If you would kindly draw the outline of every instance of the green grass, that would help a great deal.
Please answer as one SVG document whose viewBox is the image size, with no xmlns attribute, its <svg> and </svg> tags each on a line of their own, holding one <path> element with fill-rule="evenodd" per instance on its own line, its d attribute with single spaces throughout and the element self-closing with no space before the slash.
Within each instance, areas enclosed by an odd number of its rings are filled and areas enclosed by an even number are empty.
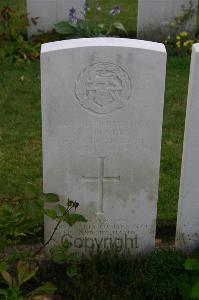
<svg viewBox="0 0 199 300">
<path fill-rule="evenodd" d="M 17 195 L 21 195 L 25 184 L 30 181 L 37 185 L 38 191 L 42 191 L 42 168 L 41 145 L 41 126 L 40 103 L 40 85 L 39 62 L 14 65 L 7 63 L 0 65 L 1 72 L 0 73 L 0 199 L 11 199 Z M 187 57 L 168 57 L 165 105 L 162 148 L 160 185 L 158 211 L 158 220 L 159 224 L 175 223 L 178 198 L 180 172 L 184 126 L 184 122 L 190 59 Z M 137 1 L 127 0 L 118 1 L 123 8 L 123 13 L 114 20 L 125 22 L 124 23 L 129 30 L 134 23 L 132 32 L 136 27 Z M 115 0 L 106 1 L 102 0 L 98 2 L 102 8 L 102 17 L 103 22 L 110 22 L 110 17 L 106 17 L 110 8 L 114 6 Z M 0 7 L 7 2 L 14 5 L 17 10 L 23 12 L 24 10 L 24 1 L 20 0 L 8 0 L 0 2 Z"/>
<path fill-rule="evenodd" d="M 160 187 L 159 194 L 158 217 L 160 223 L 174 222 L 176 216 L 178 199 L 180 171 L 181 167 L 182 149 L 184 130 L 184 125 L 188 84 L 189 69 L 190 63 L 190 58 L 186 57 L 168 57 L 166 88 L 165 101 L 162 148 L 161 159 Z"/>
<path fill-rule="evenodd" d="M 1 134 L 0 143 L 0 183 L 1 197 L 14 197 L 16 194 L 21 193 L 24 184 L 29 181 L 36 183 L 40 191 L 41 189 L 41 139 L 40 106 L 40 88 L 39 63 L 31 63 L 27 64 L 15 66 L 8 64 L 1 65 L 0 80 L 0 130 Z"/>
</svg>

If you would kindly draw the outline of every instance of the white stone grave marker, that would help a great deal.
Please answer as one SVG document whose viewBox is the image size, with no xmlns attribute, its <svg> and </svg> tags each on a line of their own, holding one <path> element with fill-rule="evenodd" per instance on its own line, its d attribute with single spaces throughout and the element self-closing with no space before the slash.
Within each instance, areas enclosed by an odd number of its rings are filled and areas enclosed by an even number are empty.
<svg viewBox="0 0 199 300">
<path fill-rule="evenodd" d="M 153 249 L 155 238 L 160 156 L 164 95 L 166 60 L 166 51 L 164 45 L 156 43 L 127 39 L 105 38 L 91 38 L 56 42 L 43 45 L 41 55 L 42 113 L 43 131 L 43 170 L 44 192 L 58 194 L 63 205 L 68 197 L 79 202 L 78 212 L 82 214 L 88 219 L 88 223 L 80 223 L 71 228 L 64 224 L 56 234 L 55 241 L 63 241 L 66 237 L 70 240 L 75 251 L 86 254 L 92 251 L 116 248 L 120 252 L 143 253 Z M 53 230 L 54 224 L 48 217 L 45 221 L 45 235 L 46 241 Z"/>
<path fill-rule="evenodd" d="M 198 74 L 199 66 L 199 44 L 195 44 L 193 47 L 190 76 L 189 85 L 189 90 L 187 108 L 187 113 L 185 127 L 184 147 L 183 154 L 181 177 L 181 182 L 178 215 L 176 237 L 176 247 L 183 250 L 190 252 L 199 246 L 199 72 Z"/>
<path fill-rule="evenodd" d="M 196 20 L 198 0 L 139 0 L 138 11 L 137 32 L 138 38 L 142 39 L 153 40 L 157 41 L 166 39 L 168 35 L 171 31 L 170 23 L 177 17 L 183 16 L 188 9 L 192 7 L 192 13 L 186 22 L 180 26 L 180 31 L 187 31 L 190 33 L 195 33 L 196 27 Z"/>
<path fill-rule="evenodd" d="M 74 7 L 76 11 L 78 18 L 84 18 L 84 10 L 85 0 L 27 0 L 27 10 L 30 27 L 29 25 L 28 30 L 28 35 L 29 37 L 33 35 L 41 34 L 41 32 L 47 32 L 52 30 L 57 22 L 62 21 L 68 20 L 68 13 L 70 8 Z M 36 19 L 37 24 L 35 25 L 31 18 L 40 18 Z"/>
</svg>

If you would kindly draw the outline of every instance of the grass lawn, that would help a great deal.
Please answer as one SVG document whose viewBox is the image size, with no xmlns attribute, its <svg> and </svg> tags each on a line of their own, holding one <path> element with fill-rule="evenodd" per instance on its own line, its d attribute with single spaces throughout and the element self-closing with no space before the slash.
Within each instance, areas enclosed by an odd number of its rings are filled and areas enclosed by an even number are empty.
<svg viewBox="0 0 199 300">
<path fill-rule="evenodd" d="M 41 125 L 40 102 L 40 79 L 39 62 L 32 62 L 30 63 L 14 65 L 9 63 L 4 63 L 0 65 L 0 169 L 0 200 L 9 199 L 22 195 L 24 185 L 28 182 L 33 182 L 41 193 L 42 189 L 42 168 L 41 145 Z M 184 130 L 184 122 L 187 92 L 190 58 L 186 57 L 168 57 L 165 104 L 163 134 L 159 199 L 158 210 L 158 223 L 161 225 L 170 223 L 174 224 L 176 219 L 179 183 L 182 149 L 182 145 Z M 127 28 L 131 28 L 131 20 L 135 30 L 136 6 L 138 2 L 130 0 L 124 0 L 117 3 L 125 3 L 125 8 L 123 13 L 118 18 L 125 23 Z M 24 0 L 8 0 L 1 2 L 0 7 L 6 2 L 14 4 L 17 9 L 24 11 Z M 106 1 L 102 0 L 98 3 L 108 11 L 116 2 L 113 0 Z M 125 18 L 131 4 L 134 8 L 131 18 Z"/>
<path fill-rule="evenodd" d="M 159 191 L 158 220 L 161 223 L 173 222 L 176 218 L 180 176 L 181 166 L 182 148 L 184 133 L 184 125 L 186 106 L 190 60 L 188 57 L 168 57 L 165 103 L 164 115 L 163 134 L 162 146 L 161 161 L 160 188 Z"/>
<path fill-rule="evenodd" d="M 97 23 L 101 23 L 110 24 L 114 21 L 121 22 L 125 27 L 130 35 L 136 36 L 137 21 L 138 1 L 139 0 L 118 0 L 120 1 L 112 0 L 107 0 L 109 1 L 104 0 L 100 0 L 95 2 L 98 3 L 101 8 L 101 12 L 97 14 Z M 111 17 L 109 16 L 109 12 L 115 5 L 119 5 L 121 8 L 121 13 L 116 17 Z M 88 0 L 89 3 L 91 7 L 91 12 L 92 10 L 92 3 L 94 3 L 94 1 L 92 0 Z"/>
</svg>

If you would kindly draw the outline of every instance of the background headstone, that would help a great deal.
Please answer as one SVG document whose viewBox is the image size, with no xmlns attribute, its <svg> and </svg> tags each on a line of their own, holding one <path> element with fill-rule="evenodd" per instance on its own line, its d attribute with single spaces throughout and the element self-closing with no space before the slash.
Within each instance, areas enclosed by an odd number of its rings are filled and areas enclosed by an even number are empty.
<svg viewBox="0 0 199 300">
<path fill-rule="evenodd" d="M 30 25 L 28 28 L 28 36 L 36 35 L 42 32 L 46 32 L 51 31 L 56 23 L 60 21 L 68 20 L 68 12 L 73 6 L 76 10 L 78 18 L 84 18 L 84 10 L 85 0 L 27 0 L 27 9 L 28 17 Z M 39 17 L 36 21 L 38 23 L 35 25 L 31 18 L 36 18 Z"/>
<path fill-rule="evenodd" d="M 192 7 L 192 13 L 186 22 L 179 27 L 179 31 L 187 31 L 190 33 L 194 34 L 196 29 L 196 18 L 197 12 L 198 0 L 139 0 L 138 11 L 138 15 L 137 32 L 138 38 L 143 39 L 150 40 L 154 40 L 156 41 L 165 39 L 171 31 L 175 29 L 170 26 L 170 22 L 174 21 L 175 17 L 179 17 L 185 14 L 185 11 Z"/>
<path fill-rule="evenodd" d="M 166 51 L 164 45 L 155 43 L 136 40 L 109 38 L 91 38 L 87 39 L 71 40 L 46 44 L 42 45 L 41 60 L 42 111 L 43 133 L 43 172 L 44 192 L 58 194 L 64 204 L 67 198 L 78 201 L 80 205 L 78 211 L 84 215 L 89 221 L 85 224 L 78 224 L 70 228 L 65 225 L 58 230 L 55 240 L 59 241 L 68 238 L 72 243 L 74 250 L 82 253 L 116 247 L 118 251 L 136 253 L 149 252 L 154 246 L 156 226 L 156 217 L 158 189 L 161 139 L 164 97 L 166 58 Z M 48 217 L 45 221 L 45 239 L 47 240 L 53 229 L 54 223 Z"/>
<path fill-rule="evenodd" d="M 187 112 L 185 130 L 184 146 L 182 166 L 180 194 L 177 225 L 176 240 L 176 247 L 189 252 L 199 246 L 199 72 L 198 74 L 199 66 L 199 44 L 195 44 L 193 47 L 189 85 L 189 90 L 187 108 Z"/>
</svg>

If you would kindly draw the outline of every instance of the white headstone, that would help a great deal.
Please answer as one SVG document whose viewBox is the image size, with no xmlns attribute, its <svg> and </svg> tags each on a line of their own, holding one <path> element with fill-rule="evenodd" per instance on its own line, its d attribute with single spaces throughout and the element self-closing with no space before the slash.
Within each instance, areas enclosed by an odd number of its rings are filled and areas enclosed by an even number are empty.
<svg viewBox="0 0 199 300">
<path fill-rule="evenodd" d="M 199 247 L 199 72 L 198 74 L 199 66 L 199 44 L 195 44 L 193 47 L 189 85 L 189 90 L 187 108 L 187 112 L 185 128 L 184 148 L 183 155 L 182 165 L 181 182 L 179 203 L 176 238 L 176 247 L 189 252 L 193 250 L 197 247 Z"/>
<path fill-rule="evenodd" d="M 41 55 L 42 114 L 43 130 L 43 172 L 44 192 L 58 194 L 64 204 L 68 197 L 81 203 L 78 212 L 86 217 L 88 222 L 84 224 L 80 223 L 69 229 L 66 224 L 58 231 L 55 239 L 59 241 L 68 237 L 76 251 L 87 253 L 91 250 L 96 251 L 98 246 L 101 250 L 114 247 L 123 252 L 139 253 L 149 251 L 154 247 L 159 175 L 160 153 L 162 126 L 166 59 L 166 51 L 163 44 L 128 39 L 106 38 L 91 38 L 56 42 L 43 45 Z M 45 223 L 45 239 L 47 240 L 53 229 L 54 223 L 48 217 Z"/>
<path fill-rule="evenodd" d="M 27 0 L 27 10 L 30 27 L 29 25 L 28 30 L 28 36 L 39 34 L 42 32 L 47 32 L 52 30 L 57 22 L 62 21 L 68 20 L 68 13 L 70 8 L 74 7 L 77 13 L 78 18 L 84 18 L 84 10 L 85 0 Z M 31 18 L 36 19 L 36 24 L 34 24 L 34 20 Z"/>
<path fill-rule="evenodd" d="M 187 31 L 190 33 L 195 33 L 196 27 L 196 20 L 198 0 L 139 0 L 138 11 L 138 15 L 137 32 L 138 38 L 144 39 L 155 40 L 161 40 L 167 37 L 167 35 L 172 31 L 170 26 L 172 21 L 177 17 L 183 16 L 188 9 L 192 8 L 192 13 L 186 22 L 180 26 L 180 31 Z"/>
</svg>

